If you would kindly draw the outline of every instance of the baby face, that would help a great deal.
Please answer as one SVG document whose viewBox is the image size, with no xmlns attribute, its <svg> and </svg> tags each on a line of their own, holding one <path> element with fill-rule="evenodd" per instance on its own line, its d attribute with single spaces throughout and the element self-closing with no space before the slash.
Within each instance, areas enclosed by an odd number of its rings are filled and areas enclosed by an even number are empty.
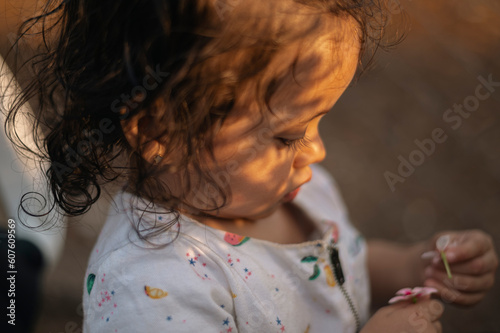
<svg viewBox="0 0 500 333">
<path fill-rule="evenodd" d="M 271 215 L 284 202 L 292 200 L 301 186 L 309 181 L 313 177 L 310 165 L 322 161 L 325 156 L 325 149 L 318 128 L 319 121 L 334 105 L 348 86 L 354 75 L 357 67 L 359 51 L 359 45 L 354 24 L 344 23 L 344 35 L 341 41 L 331 39 L 331 34 L 316 38 L 305 46 L 301 45 L 300 57 L 293 76 L 289 73 L 272 97 L 270 104 L 273 114 L 267 110 L 259 111 L 254 95 L 252 100 L 253 89 L 247 89 L 249 95 L 241 97 L 215 136 L 214 152 L 218 167 L 212 166 L 211 173 L 223 187 L 231 187 L 231 201 L 218 212 L 217 218 L 254 220 Z M 270 67 L 277 70 L 290 66 L 296 51 L 297 44 L 285 50 L 274 59 Z M 197 191 L 191 199 L 195 204 L 212 199 L 210 192 L 202 189 Z"/>
</svg>

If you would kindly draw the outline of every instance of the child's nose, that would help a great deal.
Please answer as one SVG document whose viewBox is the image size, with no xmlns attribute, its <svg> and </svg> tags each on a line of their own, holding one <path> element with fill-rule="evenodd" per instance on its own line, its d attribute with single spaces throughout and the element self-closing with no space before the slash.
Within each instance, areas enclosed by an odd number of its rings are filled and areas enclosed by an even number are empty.
<svg viewBox="0 0 500 333">
<path fill-rule="evenodd" d="M 309 138 L 309 142 L 306 146 L 302 147 L 297 154 L 293 165 L 297 168 L 305 167 L 311 164 L 318 163 L 324 160 L 326 156 L 326 151 L 322 140 L 318 132 L 316 131 L 315 135 Z"/>
</svg>

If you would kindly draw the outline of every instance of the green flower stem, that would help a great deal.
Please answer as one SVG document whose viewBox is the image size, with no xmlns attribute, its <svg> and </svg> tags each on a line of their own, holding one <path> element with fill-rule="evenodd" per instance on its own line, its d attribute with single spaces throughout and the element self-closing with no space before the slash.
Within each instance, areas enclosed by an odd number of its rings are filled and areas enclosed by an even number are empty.
<svg viewBox="0 0 500 333">
<path fill-rule="evenodd" d="M 452 277 L 451 271 L 447 260 L 445 255 L 444 251 L 441 251 L 441 257 L 443 261 L 447 274 L 448 278 L 451 279 Z"/>
</svg>

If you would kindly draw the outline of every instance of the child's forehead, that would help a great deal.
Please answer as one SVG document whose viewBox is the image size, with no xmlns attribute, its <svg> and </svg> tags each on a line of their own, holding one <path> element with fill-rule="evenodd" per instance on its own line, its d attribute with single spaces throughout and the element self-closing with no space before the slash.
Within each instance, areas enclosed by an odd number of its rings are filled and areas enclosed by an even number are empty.
<svg viewBox="0 0 500 333">
<path fill-rule="evenodd" d="M 349 84 L 356 70 L 357 61 L 355 55 L 358 51 L 352 50 L 353 58 L 344 61 L 341 66 L 334 67 L 328 66 L 311 66 L 308 62 L 302 66 L 297 66 L 296 78 L 291 72 L 283 78 L 282 82 L 272 96 L 269 104 L 257 103 L 255 95 L 249 94 L 250 99 L 237 104 L 227 119 L 227 129 L 236 134 L 243 133 L 249 133 L 263 129 L 274 131 L 280 131 L 284 129 L 293 129 L 302 130 L 313 117 L 329 112 Z M 329 57 L 329 53 L 324 52 L 321 57 Z M 249 88 L 249 92 L 254 91 Z"/>
<path fill-rule="evenodd" d="M 306 122 L 310 115 L 323 111 L 331 109 L 337 100 L 350 83 L 357 67 L 359 52 L 359 43 L 354 40 L 344 42 L 344 46 L 336 48 L 333 41 L 327 38 L 322 38 L 311 44 L 307 51 L 300 54 L 297 61 L 292 65 L 286 60 L 291 58 L 285 49 L 283 57 L 278 56 L 273 60 L 277 67 L 281 66 L 285 67 L 286 75 L 280 78 L 280 83 L 272 95 L 269 106 L 271 110 L 264 110 L 263 116 L 268 121 L 279 119 L 286 121 Z M 248 100 L 244 105 L 249 105 L 253 100 Z M 256 96 L 248 96 L 252 99 Z"/>
<path fill-rule="evenodd" d="M 357 23 L 352 19 L 329 16 L 322 16 L 321 23 L 315 31 L 288 44 L 283 44 L 273 57 L 261 76 L 249 83 L 251 87 L 256 85 L 265 86 L 270 82 L 279 82 L 278 86 L 273 92 L 269 100 L 269 105 L 256 102 L 260 97 L 254 88 L 239 89 L 237 93 L 237 100 L 233 109 L 225 120 L 226 126 L 232 125 L 236 132 L 271 126 L 275 128 L 288 123 L 300 124 L 319 112 L 330 110 L 352 79 L 359 59 L 359 50 L 360 46 Z M 233 63 L 237 68 L 239 64 Z M 266 107 L 271 107 L 271 112 Z"/>
</svg>

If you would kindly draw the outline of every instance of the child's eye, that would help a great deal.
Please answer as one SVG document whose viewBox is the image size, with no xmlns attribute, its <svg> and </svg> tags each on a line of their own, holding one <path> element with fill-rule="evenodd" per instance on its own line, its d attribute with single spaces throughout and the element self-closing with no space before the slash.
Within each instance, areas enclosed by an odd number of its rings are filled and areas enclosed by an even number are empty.
<svg viewBox="0 0 500 333">
<path fill-rule="evenodd" d="M 307 147 L 310 141 L 306 136 L 296 139 L 277 138 L 281 143 L 289 149 L 297 151 L 304 147 Z"/>
</svg>

